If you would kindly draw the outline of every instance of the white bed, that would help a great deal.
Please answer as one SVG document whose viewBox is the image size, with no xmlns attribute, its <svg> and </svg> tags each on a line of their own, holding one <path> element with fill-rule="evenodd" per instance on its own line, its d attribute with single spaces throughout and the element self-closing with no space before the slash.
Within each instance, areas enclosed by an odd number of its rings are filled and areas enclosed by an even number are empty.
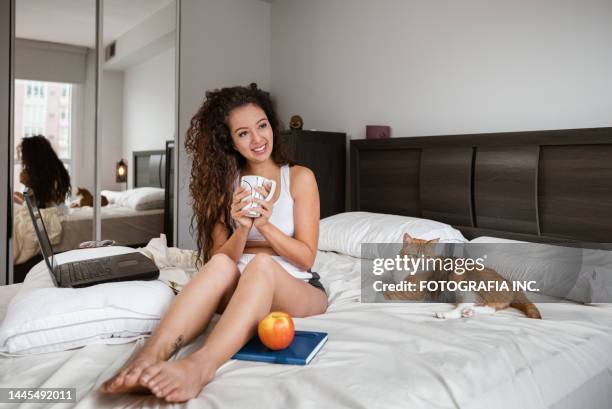
<svg viewBox="0 0 612 409">
<path fill-rule="evenodd" d="M 164 209 L 138 210 L 125 206 L 110 204 L 102 208 L 101 214 L 102 224 L 102 239 L 109 238 L 115 240 L 117 245 L 124 245 L 129 246 L 146 244 L 151 238 L 157 237 L 164 232 Z M 92 239 L 92 229 L 93 207 L 88 207 L 70 209 L 69 213 L 63 216 L 62 225 L 62 237 L 60 243 L 55 247 L 57 251 L 65 251 L 77 248 L 80 243 Z"/>
<path fill-rule="evenodd" d="M 453 308 L 448 304 L 359 304 L 360 290 L 359 258 L 319 250 L 313 270 L 319 272 L 328 291 L 330 304 L 326 314 L 296 321 L 297 329 L 329 331 L 329 342 L 307 367 L 231 361 L 221 368 L 214 379 L 195 400 L 185 403 L 185 407 L 212 408 L 340 408 L 556 408 L 604 409 L 612 405 L 612 308 L 608 306 L 587 306 L 570 303 L 543 303 L 538 305 L 544 320 L 525 319 L 517 310 L 508 310 L 492 315 L 460 320 L 439 320 L 432 317 L 433 312 Z M 77 387 L 78 408 L 141 407 L 145 408 L 168 407 L 153 396 L 105 396 L 98 392 L 99 385 L 116 371 L 142 341 L 119 345 L 93 345 L 71 351 L 15 358 L 0 358 L 0 387 Z M 0 287 L 0 314 L 18 286 Z M 203 335 L 180 352 L 179 358 L 199 345 L 207 334 Z"/>
</svg>

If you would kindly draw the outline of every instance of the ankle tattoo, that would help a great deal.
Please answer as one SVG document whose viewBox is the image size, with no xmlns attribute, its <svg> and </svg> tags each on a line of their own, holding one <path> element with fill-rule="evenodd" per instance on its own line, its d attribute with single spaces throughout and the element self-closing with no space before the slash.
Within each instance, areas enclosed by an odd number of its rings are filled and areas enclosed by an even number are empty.
<svg viewBox="0 0 612 409">
<path fill-rule="evenodd" d="M 183 345 L 183 335 L 179 335 L 172 345 L 172 351 L 170 355 L 170 357 L 171 357 L 177 353 Z"/>
</svg>

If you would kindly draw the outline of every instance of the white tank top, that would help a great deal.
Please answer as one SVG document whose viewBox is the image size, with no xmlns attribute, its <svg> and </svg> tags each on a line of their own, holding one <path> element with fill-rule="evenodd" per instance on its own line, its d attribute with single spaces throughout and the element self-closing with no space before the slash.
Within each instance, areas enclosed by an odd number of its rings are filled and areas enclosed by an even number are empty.
<svg viewBox="0 0 612 409">
<path fill-rule="evenodd" d="M 273 207 L 271 216 L 268 221 L 284 233 L 290 237 L 294 237 L 293 200 L 290 191 L 290 172 L 289 165 L 283 165 L 280 169 L 281 176 L 280 179 L 280 193 Z M 258 230 L 254 224 L 250 230 L 247 237 L 247 241 L 265 241 L 265 239 Z M 234 186 L 237 187 L 238 183 L 238 179 L 236 179 Z"/>
</svg>

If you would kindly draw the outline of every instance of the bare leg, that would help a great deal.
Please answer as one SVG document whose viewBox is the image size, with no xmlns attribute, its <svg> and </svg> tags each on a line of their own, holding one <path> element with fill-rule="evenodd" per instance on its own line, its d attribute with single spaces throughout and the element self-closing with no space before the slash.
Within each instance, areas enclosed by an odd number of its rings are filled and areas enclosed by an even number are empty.
<svg viewBox="0 0 612 409">
<path fill-rule="evenodd" d="M 170 402 L 182 402 L 197 396 L 205 385 L 212 379 L 217 369 L 239 350 L 254 334 L 259 321 L 272 310 L 284 311 L 295 317 L 302 317 L 323 313 L 327 307 L 327 297 L 324 292 L 299 279 L 294 278 L 268 254 L 257 254 L 244 270 L 237 287 L 224 313 L 201 349 L 184 359 L 172 362 L 161 362 L 145 369 L 140 378 L 141 385 L 148 387 L 159 397 L 163 397 Z"/>
<path fill-rule="evenodd" d="M 204 330 L 217 309 L 223 309 L 237 285 L 239 273 L 236 263 L 225 254 L 217 254 L 212 257 L 176 297 L 152 335 L 145 344 L 115 376 L 105 382 L 101 388 L 103 392 L 115 393 L 144 390 L 137 382 L 142 371 L 147 367 L 161 361 L 165 361 L 178 349 L 192 340 Z"/>
</svg>

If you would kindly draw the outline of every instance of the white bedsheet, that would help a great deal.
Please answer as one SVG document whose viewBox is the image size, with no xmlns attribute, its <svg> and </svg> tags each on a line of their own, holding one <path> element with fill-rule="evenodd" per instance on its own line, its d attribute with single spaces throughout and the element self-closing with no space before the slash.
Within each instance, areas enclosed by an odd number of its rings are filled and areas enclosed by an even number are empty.
<svg viewBox="0 0 612 409">
<path fill-rule="evenodd" d="M 102 207 L 101 218 L 104 219 L 108 219 L 126 217 L 151 215 L 156 214 L 163 214 L 164 209 L 140 210 L 135 210 L 129 207 L 113 204 L 109 204 L 109 205 Z M 68 213 L 63 216 L 63 221 L 92 220 L 93 215 L 93 208 L 89 206 L 77 208 L 70 208 Z"/>
<path fill-rule="evenodd" d="M 544 320 L 525 319 L 517 310 L 508 310 L 492 315 L 452 321 L 433 319 L 432 312 L 453 308 L 447 304 L 359 304 L 359 261 L 349 256 L 320 252 L 313 270 L 319 272 L 330 296 L 330 307 L 325 315 L 295 320 L 297 329 L 329 331 L 329 341 L 310 365 L 303 367 L 232 361 L 221 367 L 215 378 L 197 398 L 187 403 L 185 407 L 212 408 L 408 408 L 571 408 L 579 404 L 581 409 L 609 408 L 612 400 L 612 307 L 570 304 L 539 304 Z M 153 396 L 106 396 L 98 392 L 99 385 L 116 371 L 141 342 L 122 345 L 94 345 L 76 350 L 30 357 L 0 359 L 0 386 L 41 387 L 77 387 L 78 408 L 137 407 L 153 408 L 165 406 Z M 198 346 L 207 334 L 203 335 L 179 353 L 180 358 Z"/>
<path fill-rule="evenodd" d="M 102 208 L 101 216 L 102 220 L 102 239 L 114 239 L 117 245 L 131 246 L 144 244 L 164 231 L 164 209 L 144 210 L 136 210 L 126 207 L 112 204 Z M 61 242 L 53 248 L 57 251 L 65 251 L 78 248 L 78 245 L 82 242 L 91 240 L 92 234 L 92 227 L 91 220 L 93 216 L 93 209 L 88 207 L 70 209 L 69 213 L 63 216 L 62 224 L 63 232 Z"/>
</svg>

